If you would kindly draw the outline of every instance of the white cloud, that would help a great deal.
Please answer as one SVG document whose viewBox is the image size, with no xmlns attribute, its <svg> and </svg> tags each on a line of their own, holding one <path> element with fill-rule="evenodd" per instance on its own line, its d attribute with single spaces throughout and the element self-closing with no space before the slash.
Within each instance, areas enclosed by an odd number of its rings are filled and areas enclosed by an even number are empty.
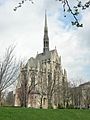
<svg viewBox="0 0 90 120">
<path fill-rule="evenodd" d="M 34 4 L 27 2 L 20 8 L 15 12 L 14 13 L 13 9 L 18 3 L 16 2 L 21 0 L 9 0 L 5 3 L 7 4 L 2 4 L 0 7 L 0 46 L 1 52 L 0 52 L 2 55 L 2 51 L 10 44 L 13 43 L 17 44 L 16 51 L 16 55 L 19 59 L 19 57 L 28 59 L 32 56 L 36 56 L 38 50 L 39 54 L 43 49 L 43 41 L 44 21 L 44 17 L 45 9 L 47 9 L 48 19 L 48 24 L 50 43 L 50 49 L 54 49 L 56 45 L 58 52 L 62 57 L 62 64 L 68 71 L 68 77 L 71 78 L 75 78 L 79 77 L 79 78 L 83 77 L 83 79 L 88 80 L 90 80 L 90 76 L 88 75 L 87 77 L 87 70 L 90 70 L 88 66 L 90 66 L 90 51 L 89 53 L 90 47 L 90 35 L 89 30 L 90 32 L 90 26 L 89 22 L 90 18 L 90 14 L 88 10 L 86 13 L 85 11 L 81 21 L 82 22 L 84 23 L 84 27 L 80 29 L 76 29 L 74 30 L 72 26 L 68 25 L 67 24 L 65 28 L 65 23 L 62 22 L 64 21 L 60 21 L 59 17 L 64 17 L 62 16 L 61 15 L 61 11 L 59 11 L 59 7 L 60 5 L 54 0 L 40 0 Z"/>
</svg>

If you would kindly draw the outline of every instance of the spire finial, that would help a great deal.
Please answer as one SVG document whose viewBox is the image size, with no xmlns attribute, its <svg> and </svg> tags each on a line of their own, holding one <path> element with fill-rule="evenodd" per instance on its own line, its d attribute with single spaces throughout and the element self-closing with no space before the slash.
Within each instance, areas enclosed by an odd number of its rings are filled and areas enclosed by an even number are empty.
<svg viewBox="0 0 90 120">
<path fill-rule="evenodd" d="M 45 12 L 45 20 L 44 33 L 43 46 L 43 53 L 46 53 L 44 52 L 49 51 L 49 44 L 48 31 L 47 22 L 47 18 L 46 9 Z"/>
<path fill-rule="evenodd" d="M 48 33 L 47 21 L 47 12 L 45 8 L 45 25 L 44 32 L 47 31 Z"/>
<path fill-rule="evenodd" d="M 45 8 L 45 27 L 47 27 L 47 12 Z"/>
</svg>

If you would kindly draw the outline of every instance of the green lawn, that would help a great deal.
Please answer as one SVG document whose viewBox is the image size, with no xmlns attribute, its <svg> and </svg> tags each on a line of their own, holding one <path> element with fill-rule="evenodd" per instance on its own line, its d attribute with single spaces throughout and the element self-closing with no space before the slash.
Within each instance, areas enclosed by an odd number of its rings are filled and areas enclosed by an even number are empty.
<svg viewBox="0 0 90 120">
<path fill-rule="evenodd" d="M 55 110 L 51 109 L 47 110 L 43 109 L 38 109 L 22 108 L 8 108 L 4 107 L 6 108 L 1 107 L 0 110 L 0 120 L 90 120 L 90 110 L 86 110 L 72 109 L 61 109 L 57 110 L 57 109 Z"/>
</svg>

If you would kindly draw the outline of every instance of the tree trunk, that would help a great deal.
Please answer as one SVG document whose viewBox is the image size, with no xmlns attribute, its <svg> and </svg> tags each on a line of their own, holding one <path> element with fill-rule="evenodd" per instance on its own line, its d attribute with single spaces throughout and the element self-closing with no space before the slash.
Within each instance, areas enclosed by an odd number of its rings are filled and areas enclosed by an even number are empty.
<svg viewBox="0 0 90 120">
<path fill-rule="evenodd" d="M 52 102 L 51 101 L 52 97 L 50 95 L 48 98 L 48 108 L 51 109 L 52 107 Z"/>
<path fill-rule="evenodd" d="M 42 108 L 43 96 L 41 96 L 40 103 L 40 109 L 42 109 Z"/>
<path fill-rule="evenodd" d="M 0 93 L 0 107 L 2 105 L 1 96 L 1 90 Z"/>
</svg>

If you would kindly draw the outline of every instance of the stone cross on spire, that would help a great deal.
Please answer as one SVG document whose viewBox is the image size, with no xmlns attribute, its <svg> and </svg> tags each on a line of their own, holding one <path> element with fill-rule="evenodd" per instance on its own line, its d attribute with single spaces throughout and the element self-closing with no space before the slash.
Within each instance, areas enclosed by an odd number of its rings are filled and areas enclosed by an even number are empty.
<svg viewBox="0 0 90 120">
<path fill-rule="evenodd" d="M 45 20 L 44 33 L 43 46 L 43 53 L 47 53 L 45 52 L 49 51 L 49 42 L 48 31 L 47 22 L 47 18 L 46 9 L 45 12 Z"/>
</svg>

